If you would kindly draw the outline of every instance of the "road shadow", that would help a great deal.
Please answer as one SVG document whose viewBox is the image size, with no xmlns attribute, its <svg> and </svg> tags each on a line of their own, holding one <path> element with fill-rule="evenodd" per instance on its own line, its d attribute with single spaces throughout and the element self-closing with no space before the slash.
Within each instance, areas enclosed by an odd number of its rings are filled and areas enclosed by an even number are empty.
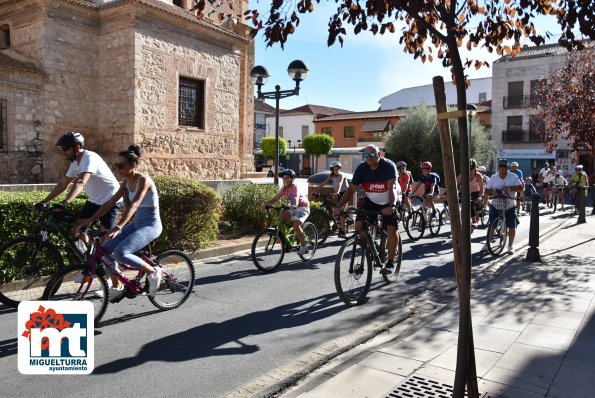
<svg viewBox="0 0 595 398">
<path fill-rule="evenodd" d="M 262 311 L 257 311 L 235 318 L 220 322 L 201 325 L 149 342 L 143 346 L 135 357 L 124 358 L 98 366 L 93 373 L 97 375 L 115 373 L 138 366 L 150 361 L 161 362 L 181 362 L 200 358 L 224 355 L 244 355 L 256 352 L 260 349 L 258 345 L 247 344 L 242 341 L 245 337 L 260 335 L 283 329 L 289 329 L 309 324 L 334 315 L 346 309 L 335 293 L 280 306 Z"/>
</svg>

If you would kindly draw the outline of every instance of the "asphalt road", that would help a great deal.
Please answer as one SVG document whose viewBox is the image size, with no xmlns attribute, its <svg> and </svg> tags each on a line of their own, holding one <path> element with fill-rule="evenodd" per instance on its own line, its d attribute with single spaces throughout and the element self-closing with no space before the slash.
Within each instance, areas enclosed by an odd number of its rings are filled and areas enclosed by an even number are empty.
<svg viewBox="0 0 595 398">
<path fill-rule="evenodd" d="M 342 241 L 332 239 L 319 250 L 310 262 L 304 263 L 293 253 L 286 256 L 283 264 L 275 274 L 264 274 L 255 268 L 247 254 L 231 259 L 216 259 L 196 265 L 197 277 L 194 295 L 179 309 L 161 313 L 144 297 L 109 306 L 95 336 L 95 370 L 90 376 L 25 376 L 18 373 L 16 338 L 17 313 L 0 305 L 0 394 L 5 397 L 48 397 L 77 396 L 100 397 L 122 395 L 215 397 L 222 396 L 257 377 L 289 362 L 330 340 L 343 336 L 370 322 L 389 318 L 401 312 L 405 299 L 426 289 L 441 289 L 454 286 L 454 265 L 449 231 L 445 228 L 437 238 L 422 238 L 419 242 L 410 243 L 404 234 L 404 259 L 399 280 L 390 286 L 376 272 L 368 303 L 347 309 L 337 297 L 333 280 L 334 258 Z M 473 267 L 480 270 L 492 257 L 478 253 L 484 242 L 485 231 L 479 230 L 472 235 Z M 558 213 L 540 217 L 540 231 L 567 219 Z M 529 218 L 523 215 L 517 235 L 518 243 L 528 238 Z"/>
</svg>

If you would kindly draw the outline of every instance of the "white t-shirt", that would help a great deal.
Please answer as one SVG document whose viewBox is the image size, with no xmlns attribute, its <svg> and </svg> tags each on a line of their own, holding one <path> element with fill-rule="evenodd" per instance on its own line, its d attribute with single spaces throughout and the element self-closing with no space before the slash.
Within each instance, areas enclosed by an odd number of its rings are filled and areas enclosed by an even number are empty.
<svg viewBox="0 0 595 398">
<path fill-rule="evenodd" d="M 552 182 L 555 178 L 555 172 L 554 172 L 550 170 L 548 173 L 544 174 L 543 182 L 546 183 L 552 183 Z"/>
<path fill-rule="evenodd" d="M 102 158 L 97 154 L 88 150 L 84 150 L 80 163 L 76 161 L 72 162 L 66 174 L 70 178 L 75 178 L 79 177 L 81 173 L 87 172 L 91 174 L 90 178 L 85 185 L 84 190 L 87 194 L 89 202 L 99 205 L 102 205 L 110 199 L 118 190 L 120 186 L 115 176 Z"/>
<path fill-rule="evenodd" d="M 541 170 L 539 172 L 540 175 L 544 177 L 549 173 L 550 169 L 551 168 L 545 169 L 546 168 L 541 168 Z"/>
<path fill-rule="evenodd" d="M 517 175 L 513 173 L 507 173 L 506 177 L 503 180 L 498 173 L 491 176 L 487 184 L 486 188 L 492 190 L 502 190 L 504 186 L 509 187 L 516 187 L 522 185 Z M 516 192 L 503 192 L 503 195 L 507 196 L 506 203 L 506 210 L 514 206 L 515 206 Z"/>
</svg>

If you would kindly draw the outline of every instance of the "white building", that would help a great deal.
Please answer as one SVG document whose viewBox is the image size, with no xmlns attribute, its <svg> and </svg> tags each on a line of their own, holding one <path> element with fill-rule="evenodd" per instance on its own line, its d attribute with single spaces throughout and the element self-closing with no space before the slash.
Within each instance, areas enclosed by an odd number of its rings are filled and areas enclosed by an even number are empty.
<svg viewBox="0 0 595 398">
<path fill-rule="evenodd" d="M 259 148 L 261 139 L 267 135 L 266 117 L 272 115 L 274 119 L 275 113 L 275 108 L 262 100 L 255 98 L 254 101 L 254 141 L 254 148 Z"/>
<path fill-rule="evenodd" d="M 535 167 L 541 168 L 544 162 L 555 164 L 563 169 L 565 174 L 573 173 L 574 167 L 572 163 L 572 155 L 566 142 L 560 142 L 556 153 L 547 153 L 545 145 L 545 127 L 542 120 L 533 115 L 531 105 L 534 100 L 538 89 L 555 71 L 564 67 L 566 62 L 568 51 L 558 44 L 550 44 L 537 47 L 524 47 L 521 54 L 513 58 L 508 56 L 503 57 L 494 62 L 493 67 L 492 91 L 493 95 L 492 108 L 492 139 L 498 151 L 497 157 L 519 162 L 519 167 L 526 176 Z"/>
<path fill-rule="evenodd" d="M 417 105 L 421 102 L 425 102 L 428 105 L 435 106 L 435 101 L 433 85 L 429 84 L 421 86 L 405 88 L 384 97 L 379 100 L 380 106 L 380 110 L 387 110 L 410 107 Z M 488 78 L 470 79 L 471 85 L 467 90 L 467 101 L 470 103 L 484 103 L 492 99 L 492 78 Z M 448 105 L 455 105 L 457 101 L 456 86 L 450 82 L 445 82 L 445 92 Z"/>
</svg>

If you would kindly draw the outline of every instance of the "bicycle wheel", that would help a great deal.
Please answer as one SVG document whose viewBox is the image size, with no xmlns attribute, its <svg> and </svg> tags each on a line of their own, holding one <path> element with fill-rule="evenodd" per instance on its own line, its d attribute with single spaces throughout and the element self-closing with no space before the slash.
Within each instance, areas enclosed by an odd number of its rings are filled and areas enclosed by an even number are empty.
<svg viewBox="0 0 595 398">
<path fill-rule="evenodd" d="M 326 211 L 321 208 L 314 208 L 307 220 L 312 223 L 316 227 L 317 231 L 318 241 L 317 246 L 320 247 L 328 238 L 332 230 L 331 219 L 329 215 Z"/>
<path fill-rule="evenodd" d="M 155 261 L 162 269 L 162 278 L 160 286 L 154 294 L 148 296 L 149 301 L 156 307 L 162 310 L 169 310 L 177 308 L 187 300 L 193 289 L 195 278 L 195 270 L 192 262 L 183 252 L 176 250 L 167 250 L 157 255 Z"/>
<path fill-rule="evenodd" d="M 482 206 L 481 209 L 478 210 L 478 217 L 480 221 L 482 226 L 486 226 L 488 220 L 487 215 L 486 208 Z"/>
<path fill-rule="evenodd" d="M 421 211 L 417 210 L 408 215 L 405 221 L 405 229 L 407 234 L 411 240 L 416 241 L 420 239 L 423 235 L 425 230 L 425 222 L 422 215 Z"/>
<path fill-rule="evenodd" d="M 91 277 L 87 275 L 84 279 L 80 278 L 81 275 L 87 274 L 88 267 L 83 264 L 80 264 L 64 268 L 57 272 L 45 289 L 43 296 L 43 300 L 60 301 L 87 301 L 93 303 L 95 324 L 97 325 L 107 309 L 109 295 L 107 281 L 103 275 L 96 274 Z"/>
<path fill-rule="evenodd" d="M 253 262 L 257 268 L 264 272 L 273 272 L 282 262 L 285 252 L 285 248 L 283 243 L 277 233 L 274 229 L 265 229 L 256 235 L 252 245 L 251 254 Z"/>
<path fill-rule="evenodd" d="M 393 283 L 397 278 L 400 271 L 402 259 L 402 240 L 398 231 L 397 232 L 399 237 L 396 249 L 396 254 L 394 260 L 394 271 L 389 274 L 382 273 L 383 279 L 388 283 Z"/>
<path fill-rule="evenodd" d="M 363 303 L 371 285 L 372 273 L 371 259 L 368 257 L 366 248 L 359 243 L 359 239 L 351 238 L 344 243 L 339 252 L 335 262 L 334 279 L 337 292 L 341 300 L 348 306 L 358 305 Z"/>
<path fill-rule="evenodd" d="M 504 221 L 503 217 L 496 217 L 491 224 L 488 230 L 487 239 L 487 243 L 489 251 L 492 255 L 496 256 L 502 253 L 502 252 L 505 247 L 507 238 L 507 228 Z M 492 233 L 492 237 L 490 240 L 490 233 Z"/>
<path fill-rule="evenodd" d="M 448 208 L 443 208 L 440 213 L 441 217 L 442 224 L 445 225 L 449 224 L 450 222 L 450 217 L 449 213 Z"/>
<path fill-rule="evenodd" d="M 39 238 L 23 236 L 12 240 L 0 246 L 0 302 L 12 307 L 16 308 L 21 301 L 39 300 L 42 296 L 46 285 L 57 270 L 63 268 L 63 260 L 57 248 L 52 244 L 46 241 L 42 242 Z"/>
<path fill-rule="evenodd" d="M 313 223 L 309 222 L 305 222 L 302 228 L 304 232 L 305 240 L 307 250 L 306 254 L 298 255 L 303 261 L 307 261 L 311 259 L 314 255 L 316 251 L 318 239 L 317 234 L 317 230 Z"/>
<path fill-rule="evenodd" d="M 441 213 L 437 211 L 436 216 L 434 216 L 430 215 L 429 226 L 430 232 L 432 236 L 437 236 L 439 233 L 442 224 L 441 217 Z"/>
</svg>

